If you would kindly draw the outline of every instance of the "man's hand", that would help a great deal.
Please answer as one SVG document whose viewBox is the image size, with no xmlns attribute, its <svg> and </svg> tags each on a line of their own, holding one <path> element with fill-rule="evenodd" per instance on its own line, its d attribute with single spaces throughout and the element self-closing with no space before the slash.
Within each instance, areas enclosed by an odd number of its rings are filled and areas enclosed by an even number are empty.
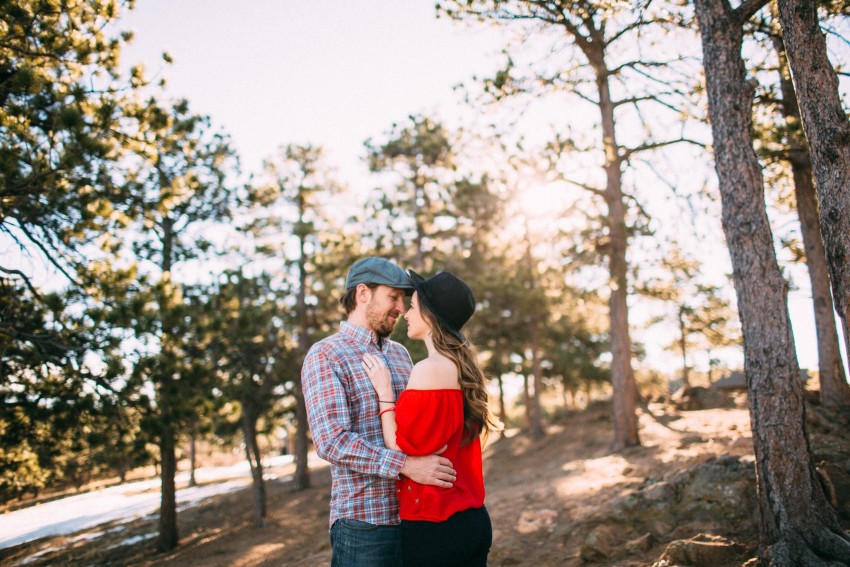
<svg viewBox="0 0 850 567">
<path fill-rule="evenodd" d="M 436 454 L 418 457 L 414 456 L 408 456 L 400 472 L 403 475 L 420 484 L 429 485 L 446 488 L 451 488 L 456 478 L 456 472 L 453 468 L 451 461 Z"/>
</svg>

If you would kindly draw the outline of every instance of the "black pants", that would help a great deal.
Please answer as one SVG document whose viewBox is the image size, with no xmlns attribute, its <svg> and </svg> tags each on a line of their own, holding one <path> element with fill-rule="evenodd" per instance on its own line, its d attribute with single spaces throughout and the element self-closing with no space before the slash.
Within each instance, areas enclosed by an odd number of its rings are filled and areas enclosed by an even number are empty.
<svg viewBox="0 0 850 567">
<path fill-rule="evenodd" d="M 401 520 L 401 539 L 403 562 L 404 567 L 482 567 L 487 565 L 487 558 L 492 542 L 492 528 L 489 515 L 485 507 L 469 509 L 456 513 L 443 522 L 413 521 Z"/>
</svg>

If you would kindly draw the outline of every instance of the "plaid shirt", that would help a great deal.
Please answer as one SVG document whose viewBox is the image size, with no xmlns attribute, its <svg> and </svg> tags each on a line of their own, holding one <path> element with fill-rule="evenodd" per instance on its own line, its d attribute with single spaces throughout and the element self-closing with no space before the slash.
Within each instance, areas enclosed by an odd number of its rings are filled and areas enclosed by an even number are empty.
<svg viewBox="0 0 850 567">
<path fill-rule="evenodd" d="M 301 378 L 313 440 L 318 456 L 331 463 L 332 487 L 329 525 L 341 518 L 353 519 L 379 525 L 399 525 L 398 502 L 395 492 L 396 481 L 406 458 L 404 454 L 384 447 L 377 395 L 362 365 L 363 354 L 368 353 L 381 357 L 390 369 L 396 398 L 405 389 L 412 367 L 410 356 L 402 345 L 386 338 L 379 347 L 376 335 L 367 329 L 343 320 L 339 332 L 314 344 L 304 361 Z"/>
</svg>

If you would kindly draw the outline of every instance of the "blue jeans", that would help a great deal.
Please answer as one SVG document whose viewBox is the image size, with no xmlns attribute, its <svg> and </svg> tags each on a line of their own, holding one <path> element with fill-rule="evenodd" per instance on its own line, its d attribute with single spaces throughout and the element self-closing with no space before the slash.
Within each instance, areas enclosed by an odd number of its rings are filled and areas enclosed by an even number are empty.
<svg viewBox="0 0 850 567">
<path fill-rule="evenodd" d="M 352 519 L 341 519 L 334 522 L 330 530 L 330 537 L 332 549 L 332 567 L 397 567 L 402 565 L 400 526 L 376 525 Z"/>
</svg>

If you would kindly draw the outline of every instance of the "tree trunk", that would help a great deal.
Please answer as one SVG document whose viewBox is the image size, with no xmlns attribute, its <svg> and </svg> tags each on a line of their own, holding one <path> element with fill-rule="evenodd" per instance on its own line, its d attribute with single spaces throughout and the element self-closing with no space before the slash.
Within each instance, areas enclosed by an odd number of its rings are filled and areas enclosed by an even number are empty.
<svg viewBox="0 0 850 567">
<path fill-rule="evenodd" d="M 309 348 L 309 330 L 306 301 L 307 282 L 305 244 L 306 234 L 301 234 L 299 238 L 299 283 L 297 303 L 299 328 L 298 336 L 300 361 L 298 370 L 295 374 L 293 391 L 296 399 L 296 423 L 295 456 L 296 469 L 293 480 L 293 489 L 302 490 L 310 487 L 310 473 L 308 463 L 308 431 L 307 410 L 302 388 L 301 375 L 301 369 Z M 299 224 L 303 225 L 306 212 L 304 200 L 299 200 Z"/>
<path fill-rule="evenodd" d="M 505 401 L 504 390 L 504 386 L 501 374 L 498 374 L 497 378 L 499 393 L 499 418 L 503 424 L 507 424 L 507 417 Z"/>
<path fill-rule="evenodd" d="M 266 494 L 261 457 L 256 430 L 256 417 L 252 402 L 243 399 L 242 418 L 242 426 L 247 460 L 248 460 L 252 476 L 254 523 L 256 527 L 264 527 L 265 523 L 264 519 L 266 515 Z"/>
<path fill-rule="evenodd" d="M 173 352 L 174 330 L 171 319 L 169 300 L 163 294 L 172 292 L 170 286 L 163 286 L 159 307 L 159 313 L 161 328 L 161 349 L 159 357 L 162 368 L 157 369 L 156 401 L 158 406 L 160 423 L 161 493 L 159 547 L 160 551 L 170 551 L 178 545 L 179 539 L 177 521 L 175 479 L 177 466 L 175 448 L 176 438 L 174 409 L 172 407 L 172 400 L 176 399 L 173 388 L 175 381 L 173 364 L 174 356 Z M 171 284 L 171 272 L 173 261 L 173 248 L 174 240 L 173 221 L 166 216 L 162 225 L 162 281 Z"/>
<path fill-rule="evenodd" d="M 172 550 L 178 545 L 179 539 L 177 525 L 175 477 L 176 471 L 176 465 L 175 442 L 173 429 L 170 424 L 162 424 L 160 442 L 161 464 L 161 498 L 158 549 L 165 552 Z"/>
<path fill-rule="evenodd" d="M 831 280 L 833 300 L 843 326 L 846 351 L 850 357 L 850 204 L 850 125 L 839 95 L 837 76 L 828 59 L 825 39 L 819 27 L 816 3 L 809 0 L 777 0 L 785 47 L 801 112 L 803 128 L 809 143 L 814 170 L 820 209 L 820 221 Z"/>
<path fill-rule="evenodd" d="M 540 397 L 542 392 L 542 373 L 540 361 L 539 344 L 539 329 L 536 321 L 532 321 L 530 327 L 530 343 L 532 359 L 531 362 L 533 377 L 532 390 L 529 400 L 529 433 L 532 439 L 540 439 L 545 436 L 545 431 L 542 424 L 541 405 Z"/>
<path fill-rule="evenodd" d="M 528 372 L 524 372 L 523 379 L 523 399 L 525 411 L 524 412 L 524 428 L 527 432 L 531 427 L 531 399 L 529 383 L 529 376 Z"/>
<path fill-rule="evenodd" d="M 825 498 L 812 463 L 805 429 L 803 396 L 787 304 L 787 288 L 775 257 L 771 232 L 765 210 L 762 172 L 753 149 L 752 120 L 753 85 L 747 82 L 741 52 L 744 20 L 751 15 L 730 9 L 725 0 L 696 0 L 695 5 L 702 41 L 710 117 L 722 205 L 722 222 L 732 261 L 734 279 L 743 331 L 745 363 L 755 453 L 760 516 L 760 559 L 764 565 L 827 565 L 816 554 L 846 561 L 850 556 L 850 546 Z"/>
<path fill-rule="evenodd" d="M 296 380 L 295 388 L 296 406 L 296 428 L 295 451 L 296 469 L 293 480 L 293 487 L 298 490 L 309 488 L 311 485 L 310 473 L 308 463 L 308 424 L 305 400 L 301 388 L 300 375 Z"/>
<path fill-rule="evenodd" d="M 189 487 L 194 487 L 197 485 L 195 476 L 196 464 L 196 433 L 195 435 L 196 426 L 193 424 L 189 437 L 189 456 L 190 466 L 188 484 Z"/>
<path fill-rule="evenodd" d="M 531 356 L 531 370 L 533 377 L 532 390 L 527 399 L 528 430 L 532 439 L 541 439 L 545 434 L 542 422 L 541 409 L 542 377 L 539 348 L 540 336 L 539 324 L 537 319 L 533 314 L 529 322 L 529 333 Z M 528 289 L 531 297 L 536 297 L 537 281 L 528 221 L 526 217 L 525 221 L 526 267 L 528 271 Z"/>
<path fill-rule="evenodd" d="M 689 376 L 689 368 L 687 362 L 687 331 L 681 307 L 678 313 L 678 319 L 680 335 L 680 349 L 682 360 L 682 371 L 683 389 L 688 390 L 691 386 Z"/>
<path fill-rule="evenodd" d="M 778 58 L 783 112 L 789 132 L 789 161 L 791 165 L 795 187 L 795 192 L 812 292 L 818 348 L 821 401 L 824 406 L 839 407 L 850 405 L 850 386 L 847 382 L 841 357 L 836 329 L 832 296 L 830 290 L 829 273 L 819 221 L 816 190 L 813 179 L 811 156 L 802 136 L 802 119 L 787 60 L 784 43 L 777 29 L 773 39 Z"/>
<path fill-rule="evenodd" d="M 600 45 L 598 53 L 586 53 L 595 71 L 599 102 L 605 159 L 606 188 L 603 194 L 607 209 L 610 296 L 609 301 L 610 333 L 611 348 L 612 410 L 613 438 L 610 447 L 611 452 L 620 451 L 628 447 L 640 445 L 636 408 L 637 390 L 631 361 L 632 349 L 629 326 L 627 297 L 628 292 L 626 252 L 628 244 L 626 225 L 626 208 L 623 201 L 621 168 L 622 162 L 616 137 L 614 106 L 611 96 L 607 70 L 604 61 L 604 47 Z"/>
</svg>

